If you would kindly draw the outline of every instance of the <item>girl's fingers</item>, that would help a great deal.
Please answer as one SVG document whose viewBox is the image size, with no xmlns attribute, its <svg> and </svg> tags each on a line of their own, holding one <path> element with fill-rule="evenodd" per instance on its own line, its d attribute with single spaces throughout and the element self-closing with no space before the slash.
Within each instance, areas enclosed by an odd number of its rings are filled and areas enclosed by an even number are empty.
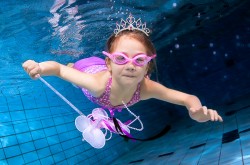
<svg viewBox="0 0 250 165">
<path fill-rule="evenodd" d="M 35 79 L 38 79 L 40 76 L 40 74 L 37 74 L 35 77 Z"/>
<path fill-rule="evenodd" d="M 210 120 L 213 121 L 218 121 L 223 122 L 223 120 L 221 116 L 219 115 L 217 111 L 210 109 L 209 110 Z"/>
<path fill-rule="evenodd" d="M 219 116 L 217 112 L 218 111 L 213 110 L 214 114 L 214 121 L 218 121 Z"/>
<path fill-rule="evenodd" d="M 219 121 L 222 122 L 223 122 L 223 120 L 221 116 L 219 116 Z"/>
<path fill-rule="evenodd" d="M 207 109 L 207 108 L 208 107 L 204 106 L 199 109 L 195 110 L 194 108 L 190 108 L 189 111 L 192 115 L 193 114 L 199 113 L 200 114 L 202 113 L 206 116 L 203 116 L 207 119 L 205 120 L 218 121 L 223 122 L 223 120 L 221 116 L 220 116 L 216 110 L 211 109 Z"/>
<path fill-rule="evenodd" d="M 29 74 L 31 78 L 32 77 L 34 79 L 38 79 L 36 78 L 40 77 L 40 73 L 39 75 L 40 71 L 40 68 L 39 67 L 35 67 L 35 68 L 31 70 Z"/>
<path fill-rule="evenodd" d="M 216 121 L 224 122 L 223 121 L 223 120 L 221 116 L 219 115 L 217 111 L 215 111 L 217 115 L 217 120 Z"/>
<path fill-rule="evenodd" d="M 207 117 L 208 111 L 208 110 L 206 106 L 203 106 L 202 108 L 204 115 L 206 115 Z"/>
<path fill-rule="evenodd" d="M 191 108 L 188 110 L 192 113 L 195 113 L 197 111 L 193 108 Z"/>
<path fill-rule="evenodd" d="M 213 121 L 215 120 L 214 111 L 210 109 L 209 111 L 208 109 L 208 112 L 210 116 L 210 120 Z"/>
<path fill-rule="evenodd" d="M 27 60 L 29 61 L 24 62 L 22 66 L 23 66 L 24 70 L 28 73 L 31 78 L 34 79 L 38 78 L 40 75 L 39 76 L 40 68 L 37 62 L 36 62 L 32 60 Z"/>
<path fill-rule="evenodd" d="M 31 77 L 34 77 L 38 74 L 37 69 L 34 69 L 30 71 L 29 74 Z"/>
</svg>

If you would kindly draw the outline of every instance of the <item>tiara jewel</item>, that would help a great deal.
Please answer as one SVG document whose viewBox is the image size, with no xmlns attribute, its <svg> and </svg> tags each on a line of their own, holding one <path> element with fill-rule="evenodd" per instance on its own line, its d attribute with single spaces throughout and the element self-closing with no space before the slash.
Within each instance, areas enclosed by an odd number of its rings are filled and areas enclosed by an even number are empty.
<svg viewBox="0 0 250 165">
<path fill-rule="evenodd" d="M 126 20 L 122 19 L 121 18 L 120 24 L 118 23 L 116 23 L 116 30 L 115 28 L 114 32 L 116 36 L 122 31 L 127 30 L 133 31 L 131 30 L 138 30 L 144 33 L 148 36 L 149 36 L 150 31 L 147 27 L 146 29 L 146 22 L 144 23 L 142 23 L 140 18 L 137 20 L 136 21 L 134 17 L 133 17 L 131 13 L 130 13 L 129 17 Z"/>
</svg>

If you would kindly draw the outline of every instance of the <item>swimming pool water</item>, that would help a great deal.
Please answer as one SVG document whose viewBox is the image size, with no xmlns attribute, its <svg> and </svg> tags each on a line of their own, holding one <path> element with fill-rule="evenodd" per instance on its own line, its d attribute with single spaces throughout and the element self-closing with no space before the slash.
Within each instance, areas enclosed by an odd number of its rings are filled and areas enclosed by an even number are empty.
<svg viewBox="0 0 250 165">
<path fill-rule="evenodd" d="M 154 1 L 98 1 L 62 0 L 48 1 L 44 0 L 34 1 L 23 0 L 22 3 L 14 0 L 0 1 L 0 126 L 0 164 L 85 164 L 202 164 L 250 164 L 249 151 L 249 91 L 250 75 L 248 71 L 249 57 L 249 30 L 248 11 L 249 1 L 231 1 L 226 3 L 211 1 Z M 148 22 L 148 26 L 153 29 L 152 38 L 158 50 L 158 69 L 160 82 L 170 87 L 199 95 L 205 103 L 218 109 L 224 118 L 224 123 L 196 123 L 189 118 L 184 108 L 154 100 L 137 104 L 130 109 L 140 116 L 145 128 L 143 132 L 132 132 L 134 136 L 143 138 L 151 136 L 163 129 L 165 125 L 171 124 L 172 128 L 165 136 L 151 142 L 127 141 L 116 135 L 107 143 L 103 149 L 94 149 L 87 143 L 82 141 L 82 134 L 75 128 L 74 121 L 78 114 L 66 104 L 39 80 L 31 80 L 24 72 L 21 65 L 26 59 L 33 59 L 37 61 L 53 60 L 66 64 L 70 62 L 74 62 L 80 58 L 87 57 L 94 55 L 102 57 L 100 53 L 105 47 L 106 38 L 112 33 L 115 23 L 130 12 Z M 79 90 L 71 84 L 54 77 L 46 77 L 44 78 L 84 113 L 88 114 L 97 106 L 88 101 Z M 126 110 L 116 116 L 124 122 L 131 118 Z M 242 21 L 236 21 L 240 17 Z"/>
</svg>

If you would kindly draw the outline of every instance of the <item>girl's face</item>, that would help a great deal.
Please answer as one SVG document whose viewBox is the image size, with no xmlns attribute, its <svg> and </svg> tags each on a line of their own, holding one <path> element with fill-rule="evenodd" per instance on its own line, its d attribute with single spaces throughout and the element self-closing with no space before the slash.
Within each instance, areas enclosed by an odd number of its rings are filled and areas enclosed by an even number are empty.
<svg viewBox="0 0 250 165">
<path fill-rule="evenodd" d="M 143 80 L 143 79 L 147 73 L 147 64 L 143 66 L 138 66 L 132 63 L 131 61 L 123 65 L 120 65 L 116 64 L 110 60 L 109 61 L 107 65 L 112 74 L 112 78 L 116 80 L 119 84 L 130 85 L 136 85 Z M 144 54 L 147 52 L 145 46 L 139 41 L 130 36 L 122 36 L 113 44 L 115 44 L 111 53 L 111 54 L 115 52 L 120 52 L 124 54 L 129 58 L 133 58 L 137 55 Z"/>
</svg>

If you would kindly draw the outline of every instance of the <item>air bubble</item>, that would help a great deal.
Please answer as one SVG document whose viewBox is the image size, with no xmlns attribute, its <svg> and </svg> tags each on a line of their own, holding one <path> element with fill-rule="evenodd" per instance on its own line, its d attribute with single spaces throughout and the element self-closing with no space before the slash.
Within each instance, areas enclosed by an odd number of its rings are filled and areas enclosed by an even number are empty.
<svg viewBox="0 0 250 165">
<path fill-rule="evenodd" d="M 178 49 L 179 49 L 180 45 L 179 44 L 175 44 L 175 48 Z"/>
<path fill-rule="evenodd" d="M 199 19 L 201 15 L 199 12 L 197 16 Z"/>
</svg>

